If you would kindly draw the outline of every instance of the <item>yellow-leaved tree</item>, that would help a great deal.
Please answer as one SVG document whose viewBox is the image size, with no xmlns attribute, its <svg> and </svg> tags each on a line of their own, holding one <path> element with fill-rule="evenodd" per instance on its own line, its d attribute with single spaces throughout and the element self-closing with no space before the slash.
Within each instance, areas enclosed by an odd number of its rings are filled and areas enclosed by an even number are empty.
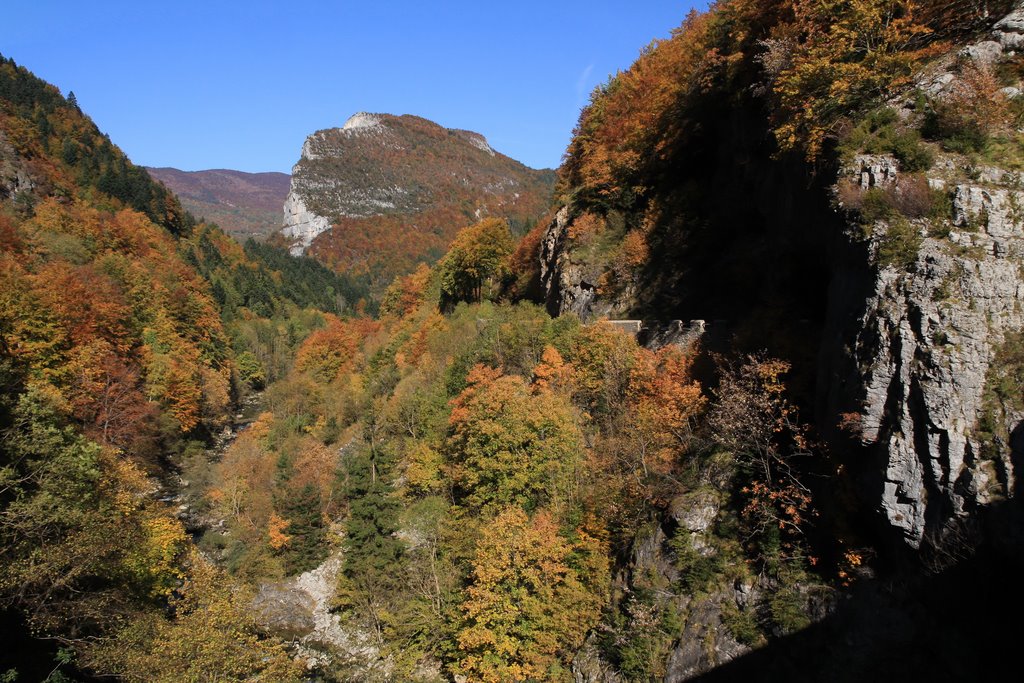
<svg viewBox="0 0 1024 683">
<path fill-rule="evenodd" d="M 817 158 L 826 140 L 837 133 L 837 127 L 843 118 L 859 111 L 909 82 L 916 66 L 937 48 L 926 41 L 931 31 L 917 16 L 917 3 L 912 0 L 795 0 L 794 5 L 795 23 L 779 31 L 786 34 L 765 42 L 766 52 L 761 58 L 777 99 L 775 136 L 782 149 L 803 148 L 808 158 Z"/>
<path fill-rule="evenodd" d="M 567 403 L 548 392 L 532 396 L 530 387 L 523 378 L 479 365 L 471 370 L 467 378 L 469 385 L 453 402 L 447 451 L 457 502 L 471 509 L 491 513 L 511 503 L 531 508 L 543 505 L 563 506 L 574 494 L 574 477 L 582 456 L 582 439 Z"/>
<path fill-rule="evenodd" d="M 606 553 L 602 543 L 580 530 L 568 538 L 560 533 L 558 524 L 550 513 L 541 510 L 531 518 L 518 507 L 508 507 L 484 528 L 476 551 L 471 584 L 462 607 L 464 618 L 457 636 L 459 655 L 454 670 L 471 680 L 491 683 L 521 681 L 559 681 L 568 678 L 568 662 L 589 631 L 598 621 L 608 574 Z"/>
<path fill-rule="evenodd" d="M 478 302 L 488 293 L 496 280 L 507 271 L 506 262 L 513 251 L 513 244 L 508 224 L 504 219 L 486 218 L 460 231 L 456 236 L 448 252 L 439 265 L 442 299 L 444 304 L 453 304 L 462 301 Z"/>
</svg>

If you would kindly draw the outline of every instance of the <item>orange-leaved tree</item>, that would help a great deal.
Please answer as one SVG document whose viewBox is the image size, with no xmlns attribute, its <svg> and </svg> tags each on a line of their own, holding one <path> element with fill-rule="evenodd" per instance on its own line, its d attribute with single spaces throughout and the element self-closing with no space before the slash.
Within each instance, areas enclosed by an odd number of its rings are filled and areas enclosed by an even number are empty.
<svg viewBox="0 0 1024 683">
<path fill-rule="evenodd" d="M 676 478 L 682 465 L 680 457 L 690 443 L 696 418 L 701 415 L 707 402 L 700 385 L 691 375 L 692 358 L 677 347 L 669 346 L 655 352 L 639 348 L 630 377 L 626 433 L 633 445 L 631 451 L 633 458 L 629 465 L 631 472 L 644 486 L 645 497 L 658 497 L 657 491 L 665 491 L 665 484 Z"/>
<path fill-rule="evenodd" d="M 802 482 L 794 465 L 795 458 L 808 454 L 811 445 L 806 428 L 799 423 L 796 409 L 786 396 L 786 388 L 783 378 L 790 366 L 787 362 L 760 355 L 747 356 L 740 365 L 726 368 L 715 392 L 716 404 L 709 414 L 708 422 L 718 444 L 733 455 L 737 464 L 747 472 L 749 482 L 743 489 L 746 499 L 743 517 L 754 533 L 801 533 L 804 522 L 811 513 L 811 492 Z"/>
<path fill-rule="evenodd" d="M 296 354 L 295 366 L 298 370 L 310 373 L 318 382 L 327 383 L 332 381 L 345 371 L 351 369 L 356 362 L 361 341 L 376 328 L 376 324 L 367 320 L 344 321 L 328 313 L 326 327 L 311 334 L 303 343 Z"/>
</svg>

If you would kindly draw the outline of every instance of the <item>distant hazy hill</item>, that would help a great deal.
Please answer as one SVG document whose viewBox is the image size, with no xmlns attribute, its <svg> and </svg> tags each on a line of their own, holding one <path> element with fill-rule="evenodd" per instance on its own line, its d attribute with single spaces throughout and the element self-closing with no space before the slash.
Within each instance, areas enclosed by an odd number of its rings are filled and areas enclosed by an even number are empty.
<svg viewBox="0 0 1024 683">
<path fill-rule="evenodd" d="M 276 172 L 252 173 L 221 169 L 187 172 L 171 168 L 148 168 L 149 173 L 177 194 L 185 208 L 198 217 L 212 221 L 237 239 L 243 240 L 250 236 L 260 239 L 267 237 L 281 227 L 282 207 L 289 190 L 290 175 Z"/>
<path fill-rule="evenodd" d="M 294 240 L 293 254 L 305 250 L 334 267 L 356 274 L 368 274 L 378 285 L 424 261 L 432 261 L 444 253 L 456 231 L 486 215 L 506 217 L 515 231 L 524 231 L 548 208 L 556 176 L 552 170 L 535 170 L 493 150 L 481 134 L 447 128 L 417 116 L 358 113 L 350 118 L 342 128 L 322 130 L 308 136 L 292 175 L 291 191 L 285 204 L 285 235 Z"/>
</svg>

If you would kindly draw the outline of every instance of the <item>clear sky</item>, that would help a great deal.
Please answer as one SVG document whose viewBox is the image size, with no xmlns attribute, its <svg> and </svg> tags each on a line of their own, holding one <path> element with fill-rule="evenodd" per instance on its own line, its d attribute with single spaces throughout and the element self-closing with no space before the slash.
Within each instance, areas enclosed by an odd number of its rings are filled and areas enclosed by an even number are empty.
<svg viewBox="0 0 1024 683">
<path fill-rule="evenodd" d="M 5 4 L 0 29 L 0 52 L 67 92 L 73 90 L 82 109 L 138 164 L 186 169 L 231 168 L 246 171 L 290 171 L 306 135 L 318 129 L 339 126 L 355 111 L 419 114 L 448 127 L 470 129 L 484 134 L 494 148 L 533 167 L 557 167 L 581 108 L 594 87 L 617 70 L 627 68 L 651 39 L 668 37 L 696 2 L 685 0 L 518 0 L 459 2 L 401 0 L 249 2 L 175 0 L 149 1 L 13 0 Z"/>
</svg>

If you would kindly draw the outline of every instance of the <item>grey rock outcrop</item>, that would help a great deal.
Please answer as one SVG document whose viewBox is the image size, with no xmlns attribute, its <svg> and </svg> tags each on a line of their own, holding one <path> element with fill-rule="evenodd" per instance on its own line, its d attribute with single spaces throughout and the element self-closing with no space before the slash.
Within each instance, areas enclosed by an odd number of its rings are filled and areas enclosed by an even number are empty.
<svg viewBox="0 0 1024 683">
<path fill-rule="evenodd" d="M 459 228 L 487 216 L 505 217 L 514 227 L 533 221 L 547 210 L 555 178 L 554 171 L 531 169 L 493 149 L 482 134 L 466 130 L 450 129 L 418 116 L 360 112 L 350 117 L 342 127 L 319 130 L 305 138 L 300 158 L 292 170 L 290 190 L 284 209 L 282 234 L 292 240 L 292 253 L 303 253 L 314 241 L 328 254 L 341 258 L 340 267 L 354 266 L 376 272 L 384 283 L 410 264 L 395 260 L 378 246 L 385 241 L 411 239 L 396 250 L 411 259 L 432 262 L 442 255 Z M 387 221 L 367 220 L 388 215 Z"/>
<path fill-rule="evenodd" d="M 284 205 L 284 213 L 282 233 L 285 237 L 294 240 L 289 252 L 296 256 L 301 255 L 311 244 L 315 237 L 331 228 L 331 221 L 325 217 L 315 214 L 307 208 L 293 178 L 291 188 Z"/>
<path fill-rule="evenodd" d="M 382 186 L 370 188 L 350 182 L 346 176 L 320 172 L 319 165 L 330 164 L 332 159 L 339 155 L 339 146 L 352 137 L 372 138 L 381 146 L 394 147 L 397 143 L 378 115 L 359 112 L 350 117 L 341 129 L 318 131 L 308 136 L 303 145 L 300 160 L 293 166 L 290 191 L 284 205 L 282 235 L 293 240 L 292 255 L 300 255 L 309 247 L 315 237 L 333 227 L 331 217 L 353 216 L 358 217 L 370 216 L 399 207 L 406 192 L 396 186 Z"/>
<path fill-rule="evenodd" d="M 260 624 L 269 631 L 287 640 L 297 640 L 310 634 L 316 626 L 313 616 L 315 604 L 313 597 L 290 582 L 275 584 L 266 584 L 262 585 L 253 601 L 253 608 Z"/>
<path fill-rule="evenodd" d="M 601 656 L 595 637 L 591 635 L 585 642 L 583 646 L 576 654 L 572 663 L 572 673 L 574 683 L 622 683 L 623 679 L 613 666 L 604 660 Z"/>
<path fill-rule="evenodd" d="M 647 624 L 658 615 L 670 612 L 683 621 L 683 629 L 664 644 L 666 657 L 663 680 L 667 683 L 680 683 L 695 677 L 750 651 L 751 647 L 738 641 L 727 624 L 727 613 L 735 610 L 756 611 L 763 594 L 756 577 L 730 584 L 711 585 L 697 596 L 680 589 L 680 571 L 667 532 L 658 523 L 634 541 L 630 560 L 616 581 L 626 613 L 639 624 Z M 721 498 L 715 490 L 700 489 L 677 497 L 671 503 L 664 523 L 678 528 L 674 533 L 688 533 L 694 547 L 705 557 L 714 553 L 712 530 L 720 512 Z M 572 672 L 574 683 L 622 683 L 623 675 L 603 657 L 595 633 L 590 635 L 573 660 Z M 645 638 L 649 634 L 627 631 L 618 633 L 617 638 Z M 653 602 L 636 598 L 642 593 L 653 597 Z"/>
<path fill-rule="evenodd" d="M 713 553 L 713 548 L 705 541 L 705 535 L 709 532 L 717 517 L 720 509 L 719 495 L 714 490 L 704 489 L 678 497 L 671 502 L 669 513 L 679 526 L 680 531 L 684 530 L 689 533 L 692 546 L 702 555 L 709 555 Z"/>
<path fill-rule="evenodd" d="M 596 284 L 585 282 L 579 268 L 571 263 L 567 250 L 568 228 L 570 221 L 570 211 L 568 206 L 562 206 L 547 229 L 542 239 L 540 260 L 541 270 L 541 281 L 549 312 L 556 316 L 571 311 L 585 318 L 596 297 Z"/>
<path fill-rule="evenodd" d="M 1018 8 L 1002 19 L 994 26 L 994 36 L 1005 49 L 1012 50 L 1017 50 L 1024 46 L 1024 8 Z"/>
<path fill-rule="evenodd" d="M 961 54 L 975 63 L 981 66 L 988 67 L 992 66 L 1002 55 L 1003 51 L 1003 45 L 998 41 L 989 40 L 973 44 L 963 49 Z"/>
<path fill-rule="evenodd" d="M 890 185 L 896 181 L 898 174 L 898 164 L 893 157 L 886 155 L 858 155 L 854 161 L 854 169 L 861 188 L 866 189 L 874 187 L 882 187 Z"/>
<path fill-rule="evenodd" d="M 327 662 L 343 662 L 347 665 L 366 670 L 388 669 L 388 660 L 382 660 L 369 635 L 342 624 L 340 617 L 330 610 L 343 561 L 342 553 L 336 552 L 318 567 L 288 580 L 262 585 L 253 601 L 252 607 L 258 623 L 269 632 L 293 643 L 297 651 L 310 667 Z"/>
<path fill-rule="evenodd" d="M 621 313 L 614 302 L 598 296 L 598 284 L 602 270 L 573 260 L 569 240 L 569 230 L 573 217 L 568 206 L 563 206 L 546 230 L 541 243 L 541 280 L 547 308 L 552 315 L 575 314 L 585 321 Z"/>
<path fill-rule="evenodd" d="M 977 431 L 982 416 L 986 378 L 995 353 L 1007 332 L 1024 328 L 1022 261 L 1024 257 L 1024 198 L 1015 175 L 989 168 L 977 174 L 977 181 L 957 182 L 956 178 L 934 178 L 934 185 L 951 187 L 952 213 L 944 230 L 919 220 L 913 226 L 923 235 L 912 266 L 906 271 L 891 266 L 878 269 L 850 348 L 857 367 L 857 386 L 861 386 L 860 440 L 884 458 L 880 508 L 891 526 L 901 531 L 906 542 L 916 549 L 928 533 L 941 540 L 943 529 L 955 519 L 1014 492 L 1014 474 L 1009 447 L 996 456 L 984 452 Z M 885 240 L 886 224 L 878 224 L 871 238 L 873 251 Z M 937 164 L 937 170 L 949 169 L 951 164 Z"/>
<path fill-rule="evenodd" d="M 13 197 L 22 192 L 30 191 L 36 186 L 20 155 L 15 150 L 8 140 L 6 134 L 0 129 L 0 198 Z"/>
<path fill-rule="evenodd" d="M 708 598 L 693 600 L 689 607 L 685 626 L 676 646 L 670 654 L 666 668 L 665 683 L 681 683 L 728 662 L 749 651 L 749 647 L 738 642 L 732 635 L 723 621 L 723 602 L 734 598 L 731 591 L 724 591 Z"/>
<path fill-rule="evenodd" d="M 1010 443 L 984 444 L 980 426 L 986 418 L 985 392 L 994 357 L 1008 333 L 1024 329 L 1024 185 L 1021 173 L 993 166 L 974 166 L 957 155 L 942 155 L 927 174 L 928 186 L 948 198 L 951 213 L 944 219 L 911 219 L 910 227 L 920 238 L 902 246 L 914 261 L 908 268 L 888 266 L 872 269 L 864 303 L 849 336 L 841 342 L 855 368 L 843 384 L 849 405 L 857 405 L 861 443 L 880 458 L 878 505 L 888 523 L 914 549 L 928 540 L 941 545 L 958 522 L 992 503 L 1013 496 L 1015 487 L 1014 459 Z M 996 24 L 993 37 L 963 48 L 961 56 L 992 66 L 1024 33 L 1024 10 L 1018 10 Z M 859 157 L 845 173 L 865 188 L 882 185 L 899 197 L 903 182 L 894 159 Z M 928 74 L 929 83 L 942 83 L 934 94 L 940 98 L 957 88 L 956 63 L 946 59 Z M 881 221 L 873 227 L 868 252 L 877 255 L 883 246 L 894 247 L 887 222 Z M 1011 434 L 1021 419 L 1010 410 L 1001 429 Z"/>
</svg>

